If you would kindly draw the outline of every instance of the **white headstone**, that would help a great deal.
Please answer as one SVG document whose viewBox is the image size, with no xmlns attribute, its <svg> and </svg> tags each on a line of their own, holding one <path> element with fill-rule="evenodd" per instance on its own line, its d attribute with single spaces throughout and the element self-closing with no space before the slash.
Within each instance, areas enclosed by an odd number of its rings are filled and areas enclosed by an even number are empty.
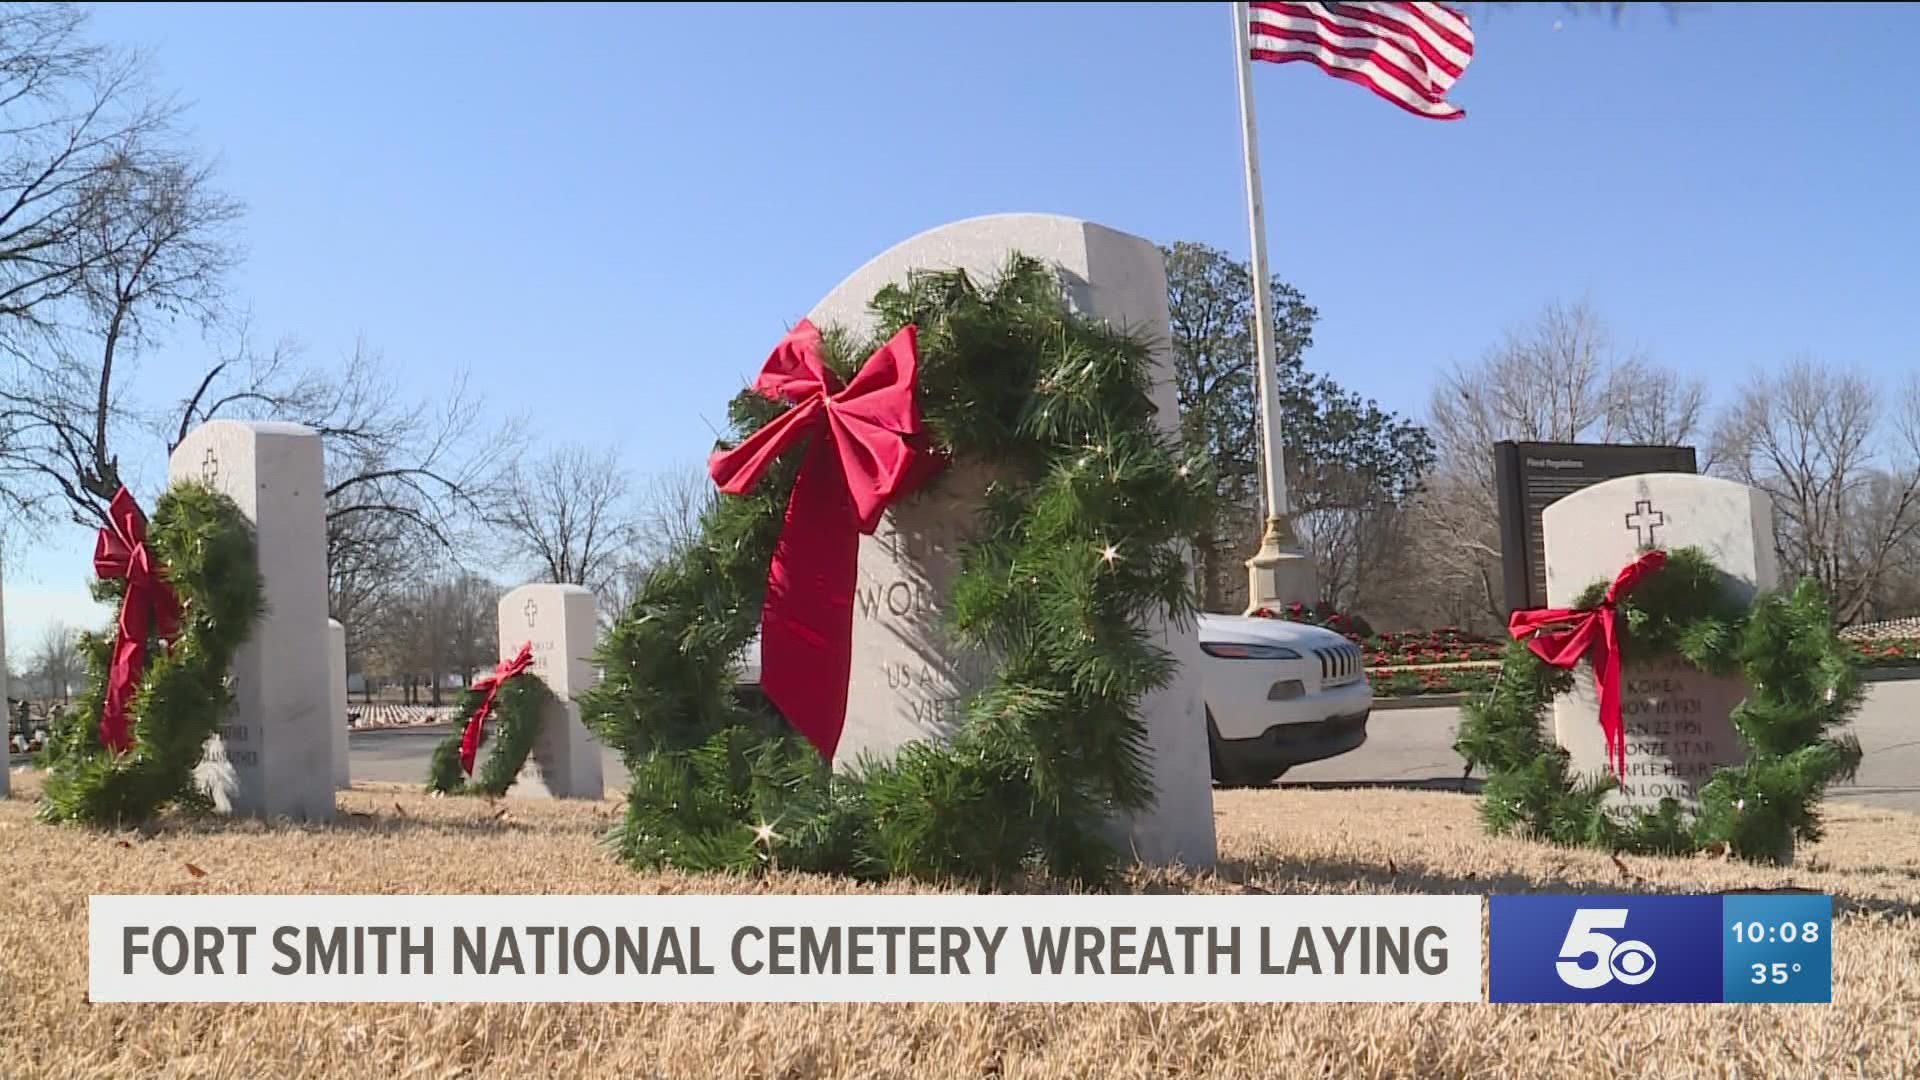
<svg viewBox="0 0 1920 1080">
<path fill-rule="evenodd" d="M 330 712 L 333 728 L 333 779 L 336 789 L 347 789 L 351 787 L 350 749 L 348 734 L 348 704 L 346 674 L 346 635 L 344 626 L 338 620 L 328 619 Z"/>
<path fill-rule="evenodd" d="M 595 598 L 590 591 L 577 585 L 529 584 L 508 592 L 498 604 L 500 659 L 512 659 L 526 642 L 532 642 L 532 671 L 546 683 L 557 699 L 543 718 L 530 758 L 518 784 L 561 798 L 600 799 L 603 792 L 601 747 L 582 724 L 576 698 L 594 684 L 598 674 L 592 662 L 597 630 Z"/>
<path fill-rule="evenodd" d="M 872 537 L 861 537 L 848 716 L 836 760 L 848 765 L 864 754 L 884 758 L 906 742 L 946 736 L 955 728 L 964 698 L 984 685 L 994 669 L 984 657 L 966 655 L 941 633 L 939 604 L 957 572 L 959 550 L 972 527 L 986 477 L 963 467 L 949 471 L 935 494 L 895 504 Z M 919 234 L 875 258 L 842 282 L 808 316 L 822 330 L 837 326 L 864 333 L 872 328 L 867 305 L 882 286 L 904 282 L 910 272 L 961 269 L 983 283 L 997 276 L 1015 251 L 1056 266 L 1072 308 L 1157 340 L 1154 396 L 1163 429 L 1176 434 L 1179 416 L 1168 348 L 1168 293 L 1162 256 L 1153 243 L 1096 224 L 1054 215 L 1008 214 L 970 219 Z M 1183 665 L 1173 684 L 1142 701 L 1158 803 L 1123 826 L 1122 844 L 1144 862 L 1211 866 L 1216 856 L 1210 773 L 1196 662 L 1200 656 L 1196 633 L 1161 624 L 1158 639 Z"/>
<path fill-rule="evenodd" d="M 233 670 L 236 710 L 211 740 L 199 775 L 222 812 L 265 818 L 330 819 L 334 812 L 332 706 L 328 683 L 326 517 L 322 442 L 318 433 L 299 425 L 214 420 L 189 433 L 169 460 L 171 481 L 199 481 L 231 498 L 253 524 L 266 612 L 236 655 Z"/>
<path fill-rule="evenodd" d="M 1728 480 L 1691 474 L 1647 474 L 1613 479 L 1581 490 L 1550 504 L 1542 514 L 1548 605 L 1567 608 L 1595 581 L 1609 582 L 1647 547 L 1702 549 L 1728 577 L 1725 584 L 1744 601 L 1778 584 L 1771 501 L 1763 492 Z M 1618 809 L 1657 809 L 1662 797 L 1676 798 L 1689 813 L 1698 809 L 1698 792 L 1717 766 L 1741 762 L 1746 752 L 1728 714 L 1748 693 L 1740 676 L 1710 676 L 1674 659 L 1625 664 L 1622 673 L 1622 711 L 1626 737 L 1626 773 L 1609 804 Z M 1575 672 L 1575 693 L 1555 701 L 1555 738 L 1569 751 L 1576 772 L 1593 773 L 1609 770 L 1592 666 L 1583 663 Z"/>
</svg>

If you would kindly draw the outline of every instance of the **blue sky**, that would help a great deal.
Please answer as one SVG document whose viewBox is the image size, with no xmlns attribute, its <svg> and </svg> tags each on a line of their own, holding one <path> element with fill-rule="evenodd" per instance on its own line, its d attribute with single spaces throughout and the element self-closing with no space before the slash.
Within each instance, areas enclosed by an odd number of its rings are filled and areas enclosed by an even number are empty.
<svg viewBox="0 0 1920 1080">
<path fill-rule="evenodd" d="M 423 395 L 467 367 L 499 411 L 526 410 L 537 438 L 616 444 L 640 473 L 702 461 L 731 395 L 787 326 L 862 261 L 916 232 L 957 218 L 1019 209 L 1073 214 L 1150 238 L 1247 250 L 1230 26 L 1223 2 L 1108 7 L 1096 22 L 1064 5 L 385 6 L 139 4 L 95 8 L 95 38 L 151 51 L 158 80 L 191 103 L 190 121 L 229 189 L 246 202 L 247 260 L 231 283 L 259 339 L 296 338 L 314 362 L 344 357 L 362 337 Z M 1730 5 L 1701 6 L 1673 24 L 1657 10 L 1632 11 L 1619 25 L 1552 6 L 1475 13 L 1478 55 L 1451 95 L 1469 114 L 1456 124 L 1422 120 L 1302 64 L 1255 68 L 1273 270 L 1300 286 L 1323 315 L 1308 363 L 1394 409 L 1417 413 L 1439 369 L 1475 357 L 1551 300 L 1590 299 L 1624 342 L 1723 385 L 1801 351 L 1889 376 L 1915 367 L 1920 108 L 1909 84 L 1920 10 L 1906 5 Z M 48 618 L 94 623 L 84 592 L 92 537 L 67 529 L 9 551 L 6 624 L 19 663 Z M 189 335 L 145 357 L 142 393 L 176 398 L 209 348 Z"/>
</svg>

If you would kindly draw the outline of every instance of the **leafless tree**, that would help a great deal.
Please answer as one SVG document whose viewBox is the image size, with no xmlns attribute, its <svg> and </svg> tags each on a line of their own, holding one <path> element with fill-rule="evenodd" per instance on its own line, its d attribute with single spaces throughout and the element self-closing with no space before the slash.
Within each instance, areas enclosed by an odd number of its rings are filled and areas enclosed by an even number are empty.
<svg viewBox="0 0 1920 1080">
<path fill-rule="evenodd" d="M 705 468 L 689 466 L 662 470 L 651 474 L 641 489 L 634 535 L 634 551 L 643 561 L 656 562 L 689 545 L 699 538 L 703 517 L 717 497 L 717 490 Z"/>
<path fill-rule="evenodd" d="M 1635 445 L 1682 446 L 1702 434 L 1707 402 L 1706 384 L 1697 379 L 1685 379 L 1672 370 L 1657 366 L 1640 357 L 1632 357 L 1610 369 L 1607 390 L 1608 423 L 1607 441 Z M 1711 446 L 1702 465 L 1703 470 L 1711 467 Z"/>
<path fill-rule="evenodd" d="M 1313 558 L 1319 579 L 1321 597 L 1342 611 L 1381 613 L 1402 606 L 1391 568 L 1407 541 L 1411 522 L 1409 511 L 1395 504 L 1377 504 L 1318 510 L 1301 515 L 1296 525 Z"/>
<path fill-rule="evenodd" d="M 632 606 L 653 568 L 699 539 L 703 518 L 718 494 L 705 468 L 689 466 L 659 470 L 649 475 L 639 491 L 630 542 L 615 560 L 615 569 L 607 575 L 596 591 L 601 626 L 609 626 Z"/>
<path fill-rule="evenodd" d="M 541 580 L 582 585 L 600 594 L 621 565 L 621 557 L 633 539 L 635 524 L 629 474 L 615 450 L 562 445 L 515 470 L 502 487 L 503 495 L 492 511 L 492 522 L 501 531 L 510 556 L 532 564 Z"/>
<path fill-rule="evenodd" d="M 1911 376 L 1888 408 L 1883 408 L 1880 388 L 1861 372 L 1831 368 L 1807 356 L 1790 361 L 1779 373 L 1753 375 L 1724 417 L 1715 435 L 1720 472 L 1767 492 L 1774 502 L 1776 544 L 1788 571 L 1816 578 L 1827 592 L 1840 622 L 1852 622 L 1870 610 L 1895 555 L 1920 533 L 1920 376 Z"/>
<path fill-rule="evenodd" d="M 444 559 L 459 525 L 477 519 L 477 493 L 517 449 L 517 430 L 476 423 L 479 406 L 460 381 L 429 395 L 405 394 L 379 374 L 377 358 L 360 349 L 341 371 L 299 367 L 285 347 L 261 356 L 243 344 L 180 385 L 178 409 L 153 414 L 135 403 L 157 399 L 151 388 L 135 386 L 141 354 L 163 322 L 225 327 L 225 284 L 239 252 L 231 234 L 241 212 L 185 143 L 174 104 L 148 93 L 140 60 L 84 41 L 85 16 L 75 7 L 0 5 L 0 503 L 16 521 L 31 513 L 55 511 L 85 526 L 103 522 L 105 506 L 122 484 L 121 454 L 141 454 L 156 442 L 169 451 L 194 425 L 218 417 L 291 420 L 316 428 L 327 440 L 329 548 L 335 614 L 352 627 L 370 617 L 386 589 L 430 552 Z"/>
<path fill-rule="evenodd" d="M 1419 500 L 1409 522 L 1402 557 L 1392 563 L 1405 587 L 1410 624 L 1488 626 L 1500 624 L 1503 607 L 1501 557 L 1495 504 L 1476 470 L 1465 463 L 1450 464 L 1443 461 Z"/>
<path fill-rule="evenodd" d="M 443 585 L 437 598 L 448 610 L 447 624 L 450 641 L 449 656 L 454 672 L 460 676 L 464 685 L 470 685 L 473 674 L 495 663 L 499 649 L 498 603 L 504 590 L 496 583 L 472 572 L 461 572 Z"/>
<path fill-rule="evenodd" d="M 1886 561 L 1885 571 L 1860 621 L 1874 621 L 1920 617 L 1920 533 L 1916 533 L 1896 544 Z M 1891 476 L 1877 477 L 1869 495 L 1872 506 L 1887 507 L 1896 503 L 1896 484 Z"/>
<path fill-rule="evenodd" d="M 285 344 L 257 353 L 242 334 L 239 346 L 210 366 L 166 421 L 169 453 L 195 426 L 217 418 L 292 420 L 319 432 L 326 444 L 328 549 L 331 613 L 350 628 L 375 622 L 402 582 L 468 549 L 475 529 L 484 521 L 499 483 L 525 448 L 519 420 L 481 421 L 483 402 L 469 390 L 464 376 L 455 377 L 439 394 L 408 393 L 385 373 L 392 367 L 362 341 L 339 369 L 300 366 L 295 349 Z"/>
<path fill-rule="evenodd" d="M 64 704 L 69 702 L 72 689 L 84 675 L 85 665 L 80 651 L 78 633 L 57 620 L 45 627 L 33 656 L 30 677 L 43 699 Z"/>
<path fill-rule="evenodd" d="M 366 665 L 381 675 L 406 687 L 409 704 L 414 702 L 417 688 L 426 686 L 429 705 L 440 706 L 449 676 L 459 676 L 462 686 L 469 684 L 473 673 L 492 664 L 498 643 L 496 607 L 501 591 L 497 584 L 471 572 L 458 571 L 403 584 L 393 599 L 367 627 L 364 636 Z"/>
<path fill-rule="evenodd" d="M 175 105 L 148 92 L 142 60 L 85 42 L 85 13 L 68 5 L 5 5 L 0 7 L 0 349 L 11 363 L 0 374 L 0 496 L 16 514 L 40 509 L 49 497 L 82 525 L 98 524 L 121 479 L 113 435 L 130 413 L 122 407 L 126 380 L 157 319 L 210 322 L 220 314 L 226 276 L 238 254 L 230 233 L 242 207 L 216 188 L 209 170 L 184 142 Z"/>
<path fill-rule="evenodd" d="M 1477 364 L 1455 366 L 1431 394 L 1428 421 L 1439 455 L 1411 527 L 1423 554 L 1425 591 L 1434 603 L 1454 611 L 1470 610 L 1497 623 L 1503 612 L 1493 447 L 1499 441 L 1598 442 L 1677 445 L 1697 437 L 1708 398 L 1702 382 L 1685 379 L 1639 352 L 1620 349 L 1597 311 L 1583 303 L 1548 305 L 1532 325 L 1511 332 Z"/>
<path fill-rule="evenodd" d="M 611 628 L 632 606 L 641 594 L 654 568 L 654 564 L 639 561 L 623 560 L 615 571 L 609 575 L 595 595 L 598 626 L 603 633 Z"/>
<path fill-rule="evenodd" d="M 408 704 L 415 703 L 415 690 L 424 682 L 430 695 L 428 704 L 441 706 L 443 677 L 453 666 L 452 615 L 443 595 L 433 582 L 419 582 L 403 591 L 391 606 L 382 622 L 382 641 L 391 673 L 400 677 L 406 688 Z"/>
</svg>

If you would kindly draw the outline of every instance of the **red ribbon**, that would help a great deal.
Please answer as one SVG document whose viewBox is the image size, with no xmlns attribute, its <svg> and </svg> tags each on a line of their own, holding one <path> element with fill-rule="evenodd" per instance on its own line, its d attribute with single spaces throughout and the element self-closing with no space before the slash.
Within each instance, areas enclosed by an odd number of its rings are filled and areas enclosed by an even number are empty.
<svg viewBox="0 0 1920 1080">
<path fill-rule="evenodd" d="M 99 530 L 94 558 L 95 574 L 102 579 L 124 579 L 127 584 L 120 611 L 100 727 L 101 744 L 118 754 L 132 749 L 128 710 L 145 666 L 149 634 L 159 637 L 166 646 L 179 636 L 181 609 L 177 595 L 163 576 L 146 542 L 146 519 L 130 492 L 122 486 L 110 502 L 107 526 Z"/>
<path fill-rule="evenodd" d="M 1617 601 L 1665 564 L 1666 553 L 1653 549 L 1622 570 L 1607 590 L 1599 606 L 1590 610 L 1540 609 L 1514 612 L 1510 618 L 1510 632 L 1517 640 L 1533 635 L 1527 643 L 1530 650 L 1549 665 L 1569 670 L 1591 652 L 1598 683 L 1600 719 L 1610 759 L 1618 776 L 1625 774 L 1625 738 L 1620 699 L 1621 664 L 1616 609 Z M 1550 626 L 1564 627 L 1550 632 L 1544 629 Z"/>
<path fill-rule="evenodd" d="M 463 733 L 460 750 L 460 762 L 466 775 L 471 776 L 479 747 L 482 741 L 484 721 L 491 713 L 497 693 L 504 682 L 525 672 L 531 664 L 531 642 L 527 641 L 513 659 L 500 661 L 493 672 L 476 680 L 470 688 L 486 690 L 484 698 L 468 722 Z"/>
<path fill-rule="evenodd" d="M 872 534 L 890 502 L 917 487 L 937 463 L 912 441 L 923 431 L 915 399 L 917 328 L 907 325 L 871 356 L 843 391 L 822 358 L 820 332 L 804 319 L 776 346 L 753 386 L 760 395 L 794 405 L 735 448 L 713 453 L 708 470 L 723 493 L 745 495 L 779 456 L 801 440 L 812 436 L 790 497 L 770 568 L 762 621 L 762 689 L 770 701 L 830 762 L 840 739 L 847 707 L 859 534 Z"/>
</svg>

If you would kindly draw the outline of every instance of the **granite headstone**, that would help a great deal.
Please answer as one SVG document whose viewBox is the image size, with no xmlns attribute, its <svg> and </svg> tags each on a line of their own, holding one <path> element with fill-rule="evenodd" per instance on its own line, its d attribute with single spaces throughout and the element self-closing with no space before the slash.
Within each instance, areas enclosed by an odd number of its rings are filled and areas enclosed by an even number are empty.
<svg viewBox="0 0 1920 1080">
<path fill-rule="evenodd" d="M 326 499 L 321 436 L 307 427 L 286 423 L 215 420 L 190 432 L 170 457 L 170 480 L 197 480 L 230 497 L 253 526 L 266 611 L 236 655 L 233 667 L 235 710 L 211 739 L 197 776 L 221 812 L 265 818 L 329 820 L 334 812 L 333 700 L 328 687 Z"/>
<path fill-rule="evenodd" d="M 864 755 L 885 758 L 907 742 L 950 735 L 966 698 L 986 684 L 994 669 L 990 659 L 961 649 L 941 632 L 940 602 L 957 572 L 960 550 L 971 530 L 987 476 L 961 464 L 923 496 L 895 503 L 876 532 L 860 540 L 849 709 L 836 760 L 847 764 Z M 1057 267 L 1065 302 L 1075 311 L 1155 338 L 1154 397 L 1163 429 L 1177 433 L 1178 411 L 1168 344 L 1168 292 L 1162 255 L 1150 241 L 1081 220 L 1042 214 L 1006 214 L 970 219 L 924 232 L 881 254 L 848 277 L 808 314 L 823 330 L 837 326 L 864 334 L 872 329 L 868 303 L 883 286 L 905 282 L 910 272 L 959 269 L 984 282 L 998 275 L 1016 251 Z M 1143 862 L 1211 865 L 1215 858 L 1211 783 L 1197 666 L 1200 655 L 1196 632 L 1162 624 L 1154 628 L 1160 644 L 1182 663 L 1179 676 L 1140 704 L 1151 747 L 1151 777 L 1159 798 L 1153 808 L 1116 825 L 1118 842 Z"/>
<path fill-rule="evenodd" d="M 528 641 L 532 646 L 530 671 L 544 681 L 555 697 L 543 717 L 529 760 L 513 790 L 517 794 L 547 794 L 556 798 L 599 799 L 604 794 L 600 745 L 584 727 L 575 698 L 594 684 L 598 674 L 592 662 L 596 631 L 595 597 L 591 591 L 576 585 L 530 584 L 509 591 L 498 603 L 500 659 L 512 659 Z"/>
<path fill-rule="evenodd" d="M 1609 582 L 1645 549 L 1700 548 L 1727 575 L 1726 586 L 1744 600 L 1778 583 L 1771 501 L 1764 492 L 1720 478 L 1678 473 L 1659 473 L 1617 478 L 1587 487 L 1552 504 L 1542 514 L 1548 605 L 1567 608 L 1593 582 Z M 1614 809 L 1656 809 L 1663 798 L 1675 797 L 1688 812 L 1698 808 L 1698 792 L 1718 766 L 1739 763 L 1746 753 L 1728 713 L 1746 697 L 1747 685 L 1739 676 L 1712 676 L 1697 670 L 1675 657 L 1625 664 L 1622 673 L 1622 712 L 1626 738 L 1626 771 L 1609 802 Z M 1593 669 L 1583 662 L 1575 672 L 1575 692 L 1555 701 L 1554 716 L 1556 740 L 1571 753 L 1576 772 L 1593 773 L 1608 770 Z"/>
</svg>

